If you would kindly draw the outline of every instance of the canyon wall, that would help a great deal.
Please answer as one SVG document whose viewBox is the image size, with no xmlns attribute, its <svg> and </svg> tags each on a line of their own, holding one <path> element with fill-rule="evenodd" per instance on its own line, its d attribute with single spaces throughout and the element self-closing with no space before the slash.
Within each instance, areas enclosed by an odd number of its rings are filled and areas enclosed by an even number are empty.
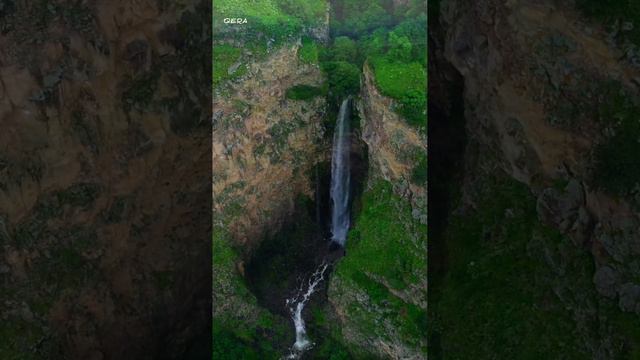
<svg viewBox="0 0 640 360">
<path fill-rule="evenodd" d="M 265 60 L 249 63 L 247 73 L 240 78 L 227 83 L 225 87 L 216 89 L 218 96 L 214 96 L 213 179 L 214 212 L 216 224 L 227 228 L 236 243 L 249 253 L 265 235 L 276 233 L 280 227 L 293 213 L 296 196 L 303 194 L 313 198 L 313 166 L 319 162 L 328 160 L 328 145 L 324 138 L 323 118 L 326 110 L 325 98 L 317 97 L 307 101 L 292 100 L 285 97 L 286 90 L 299 84 L 320 86 L 324 78 L 317 64 L 305 64 L 298 59 L 299 44 L 288 44 L 268 55 Z"/>
<path fill-rule="evenodd" d="M 210 64 L 207 33 L 210 7 L 207 3 L 186 4 L 179 10 L 166 2 L 95 1 L 90 3 L 3 1 L 2 5 L 0 45 L 0 220 L 1 333 L 0 352 L 2 358 L 154 359 L 179 356 L 185 353 L 192 338 L 206 331 L 210 287 L 207 249 L 210 221 L 201 221 L 210 210 L 210 175 L 206 171 L 211 152 L 208 121 Z"/>
<path fill-rule="evenodd" d="M 614 358 L 623 354 L 637 354 L 636 336 L 628 330 L 628 324 L 636 324 L 640 309 L 640 269 L 636 260 L 640 252 L 640 219 L 638 211 L 638 163 L 632 154 L 637 152 L 637 101 L 639 68 L 632 44 L 621 40 L 634 24 L 616 23 L 613 29 L 587 18 L 573 4 L 519 0 L 515 1 L 448 1 L 442 3 L 436 40 L 441 45 L 439 54 L 460 73 L 464 80 L 466 131 L 469 139 L 461 200 L 456 213 L 472 214 L 483 207 L 481 192 L 496 191 L 488 197 L 498 201 L 505 192 L 523 185 L 527 190 L 522 197 L 510 198 L 502 229 L 493 233 L 485 228 L 484 238 L 475 240 L 481 246 L 495 246 L 495 237 L 520 215 L 514 212 L 522 204 L 530 202 L 533 216 L 522 221 L 538 223 L 561 234 L 560 245 L 543 232 L 529 236 L 523 246 L 531 254 L 540 254 L 541 266 L 530 269 L 529 276 L 534 277 L 525 287 L 543 286 L 539 293 L 548 294 L 547 308 L 553 308 L 556 301 L 569 319 L 557 317 L 555 322 L 565 324 L 574 337 L 581 339 L 574 350 L 591 358 Z M 503 174 L 516 183 L 511 187 L 493 187 L 496 174 Z M 483 259 L 478 253 L 476 272 L 482 274 Z M 536 277 L 541 267 L 552 274 L 543 279 Z M 517 240 L 511 239 L 511 246 L 517 246 Z"/>
</svg>

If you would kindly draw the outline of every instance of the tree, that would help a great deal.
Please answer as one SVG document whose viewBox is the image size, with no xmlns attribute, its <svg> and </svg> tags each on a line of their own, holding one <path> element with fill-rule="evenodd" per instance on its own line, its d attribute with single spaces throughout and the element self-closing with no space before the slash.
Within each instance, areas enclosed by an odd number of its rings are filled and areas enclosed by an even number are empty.
<svg viewBox="0 0 640 360">
<path fill-rule="evenodd" d="M 357 93 L 360 85 L 360 71 L 358 67 L 345 61 L 333 61 L 325 63 L 324 62 L 323 69 L 327 74 L 329 89 L 331 89 L 331 96 L 337 101 L 339 101 L 348 95 Z"/>
<path fill-rule="evenodd" d="M 405 36 L 397 35 L 394 31 L 389 34 L 389 55 L 391 60 L 398 61 L 407 62 L 411 60 L 412 49 L 412 45 L 410 39 Z"/>
<path fill-rule="evenodd" d="M 355 42 L 347 36 L 342 36 L 335 39 L 332 49 L 332 56 L 334 61 L 342 61 L 353 62 L 357 58 L 358 52 L 357 46 Z"/>
</svg>

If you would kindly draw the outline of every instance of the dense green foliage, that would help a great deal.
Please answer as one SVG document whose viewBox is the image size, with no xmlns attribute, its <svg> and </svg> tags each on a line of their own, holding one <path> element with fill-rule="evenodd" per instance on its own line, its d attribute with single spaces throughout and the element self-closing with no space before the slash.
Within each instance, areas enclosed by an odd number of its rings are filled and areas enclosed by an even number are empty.
<svg viewBox="0 0 640 360">
<path fill-rule="evenodd" d="M 377 86 L 383 94 L 398 100 L 399 105 L 397 110 L 410 124 L 418 127 L 426 125 L 426 70 L 420 63 L 414 62 L 410 63 L 394 62 L 389 61 L 388 58 L 380 58 L 374 60 L 373 64 Z"/>
<path fill-rule="evenodd" d="M 212 355 L 212 359 L 217 360 L 253 359 L 258 360 L 260 358 L 256 350 L 253 349 L 252 346 L 242 339 L 235 335 L 232 331 L 221 327 L 214 322 L 213 331 L 213 340 L 212 347 L 213 351 Z"/>
<path fill-rule="evenodd" d="M 404 20 L 422 16 L 426 16 L 426 2 L 421 0 L 410 0 L 406 2 L 397 2 L 395 3 L 391 0 L 373 0 L 369 1 L 353 0 L 342 0 L 333 2 L 331 18 L 331 29 L 333 34 L 338 35 L 347 35 L 352 37 L 367 33 L 379 28 L 388 28 Z"/>
<path fill-rule="evenodd" d="M 412 125 L 418 127 L 426 127 L 426 93 L 427 83 L 426 60 L 426 18 L 422 17 L 402 22 L 391 31 L 387 32 L 380 30 L 361 40 L 361 46 L 373 69 L 376 80 L 376 84 L 382 93 L 398 101 L 397 111 Z"/>
<path fill-rule="evenodd" d="M 393 322 L 402 336 L 400 340 L 408 344 L 417 345 L 426 332 L 426 312 L 418 306 L 404 301 L 392 293 L 391 289 L 400 290 L 405 289 L 411 284 L 419 284 L 426 270 L 426 226 L 415 221 L 411 215 L 411 208 L 408 202 L 394 194 L 390 183 L 381 181 L 363 194 L 362 209 L 347 240 L 346 256 L 337 264 L 333 277 L 339 278 L 347 287 L 345 291 L 364 291 L 376 307 L 384 308 L 385 318 Z M 381 320 L 360 303 L 354 303 L 349 306 L 351 320 L 357 323 L 369 332 L 376 333 L 376 323 Z"/>
<path fill-rule="evenodd" d="M 597 331 L 613 331 L 606 322 L 599 324 L 591 309 L 608 309 L 607 321 L 617 324 L 615 318 L 622 314 L 612 301 L 603 298 L 596 293 L 591 280 L 594 270 L 593 260 L 588 252 L 575 246 L 569 239 L 552 229 L 540 224 L 536 210 L 536 200 L 526 185 L 501 175 L 493 174 L 486 177 L 477 187 L 479 192 L 473 202 L 479 205 L 471 214 L 453 215 L 444 239 L 447 251 L 447 271 L 442 280 L 430 283 L 429 303 L 430 307 L 431 359 L 551 359 L 562 353 L 564 359 L 578 359 L 591 358 L 590 350 L 586 344 L 601 337 Z M 637 345 L 638 329 L 632 331 L 624 330 L 617 334 L 628 340 L 612 337 L 616 341 L 632 340 Z M 557 294 L 562 294 L 561 301 Z"/>
<path fill-rule="evenodd" d="M 310 64 L 314 64 L 318 63 L 319 59 L 320 46 L 317 42 L 312 39 L 308 37 L 303 37 L 302 41 L 302 45 L 298 52 L 299 59 L 304 63 Z"/>
<path fill-rule="evenodd" d="M 332 46 L 329 50 L 329 54 L 332 60 L 336 61 L 355 62 L 358 58 L 358 49 L 357 45 L 355 41 L 345 36 L 342 36 L 335 39 Z"/>
<path fill-rule="evenodd" d="M 318 87 L 307 85 L 296 85 L 288 89 L 287 89 L 285 94 L 286 98 L 294 100 L 308 100 L 323 94 L 323 90 Z"/>
<path fill-rule="evenodd" d="M 328 86 L 329 90 L 329 95 L 334 102 L 337 103 L 349 95 L 358 93 L 360 88 L 360 71 L 358 67 L 350 62 L 342 61 L 332 61 L 323 63 L 322 66 L 327 75 Z"/>
<path fill-rule="evenodd" d="M 345 0 L 334 2 L 331 27 L 335 37 L 333 43 L 320 55 L 320 61 L 324 64 L 323 68 L 330 80 L 330 91 L 333 95 L 332 100 L 336 103 L 344 96 L 357 93 L 360 84 L 356 82 L 356 68 L 358 78 L 363 64 L 368 61 L 374 73 L 377 86 L 384 95 L 397 100 L 396 111 L 404 117 L 410 125 L 420 128 L 426 128 L 426 54 L 427 50 L 426 13 L 426 4 L 419 1 L 410 1 L 405 4 L 394 4 L 387 0 L 367 2 Z M 348 72 L 348 78 L 340 79 Z M 346 67 L 347 62 L 354 67 Z"/>
<path fill-rule="evenodd" d="M 426 128 L 426 89 L 427 85 L 426 62 L 426 17 L 418 17 L 417 19 L 405 20 L 390 30 L 386 28 L 379 28 L 370 34 L 363 34 L 355 40 L 345 36 L 337 37 L 321 58 L 328 63 L 337 61 L 345 63 L 351 63 L 359 69 L 366 60 L 371 66 L 375 76 L 377 86 L 383 94 L 398 101 L 396 109 L 411 125 L 421 128 Z M 329 77 L 338 77 L 343 74 L 333 74 L 336 68 L 324 67 Z M 356 86 L 354 81 L 352 86 L 345 86 L 341 87 L 355 90 Z M 346 92 L 338 91 L 339 96 Z"/>
</svg>

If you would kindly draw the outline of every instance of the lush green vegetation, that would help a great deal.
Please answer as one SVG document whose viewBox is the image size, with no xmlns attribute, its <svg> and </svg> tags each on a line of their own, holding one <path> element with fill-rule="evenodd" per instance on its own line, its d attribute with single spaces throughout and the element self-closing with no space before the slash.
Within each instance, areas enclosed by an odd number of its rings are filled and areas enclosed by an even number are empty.
<svg viewBox="0 0 640 360">
<path fill-rule="evenodd" d="M 329 95 L 334 104 L 339 104 L 340 101 L 349 95 L 352 95 L 358 93 L 360 88 L 360 69 L 355 65 L 345 61 L 330 61 L 322 64 L 322 69 L 326 72 L 329 92 Z"/>
<path fill-rule="evenodd" d="M 412 222 L 411 208 L 407 201 L 403 200 L 393 193 L 390 182 L 381 182 L 365 192 L 362 199 L 362 210 L 349 234 L 347 245 L 348 256 L 343 259 L 337 269 L 337 273 L 351 277 L 365 268 L 370 274 L 384 277 L 393 288 L 402 289 L 417 280 L 416 274 L 423 274 L 426 266 L 424 255 L 426 239 L 414 239 L 411 234 L 426 234 L 426 226 Z"/>
<path fill-rule="evenodd" d="M 357 217 L 354 227 L 349 234 L 346 251 L 348 255 L 339 262 L 334 272 L 334 277 L 339 278 L 346 286 L 345 291 L 364 291 L 376 307 L 384 308 L 384 318 L 389 319 L 393 322 L 401 334 L 403 342 L 417 346 L 426 332 L 426 312 L 416 305 L 405 302 L 393 294 L 390 289 L 403 290 L 409 285 L 421 282 L 426 272 L 426 226 L 415 222 L 411 215 L 411 208 L 407 201 L 394 194 L 390 183 L 381 181 L 363 194 L 361 213 Z M 378 314 L 373 314 L 363 304 L 354 303 L 349 306 L 351 316 L 369 332 L 375 331 Z"/>
<path fill-rule="evenodd" d="M 222 0 L 214 2 L 214 27 L 223 26 L 222 20 L 225 18 L 247 18 L 247 26 L 253 30 L 261 30 L 266 31 L 266 35 L 273 36 L 289 35 L 293 31 L 299 30 L 304 25 L 316 25 L 323 20 L 326 9 L 326 3 L 322 1 L 294 0 Z"/>
<path fill-rule="evenodd" d="M 300 60 L 305 63 L 312 64 L 317 64 L 319 60 L 320 46 L 317 42 L 312 39 L 308 37 L 303 37 L 302 41 L 302 45 L 298 51 L 298 55 Z"/>
<path fill-rule="evenodd" d="M 335 94 L 334 98 L 356 93 L 360 83 L 355 81 L 356 69 L 360 70 L 365 62 L 369 63 L 374 73 L 377 86 L 384 95 L 397 100 L 396 111 L 404 117 L 410 125 L 420 128 L 426 128 L 426 89 L 427 85 L 426 64 L 427 39 L 426 26 L 426 16 L 418 15 L 415 19 L 390 18 L 393 21 L 381 19 L 384 26 L 379 24 L 361 31 L 347 32 L 348 36 L 338 36 L 328 48 L 321 54 L 320 59 L 325 64 L 324 69 L 329 79 L 335 79 L 330 84 L 330 90 Z M 346 68 L 345 64 L 353 65 L 349 72 L 352 78 L 341 79 Z M 344 11 L 353 11 L 352 7 L 357 8 L 361 5 L 345 3 Z M 358 18 L 359 14 L 343 15 L 349 18 Z M 340 68 L 336 63 L 343 64 Z"/>
<path fill-rule="evenodd" d="M 241 66 L 233 73 L 229 75 L 229 68 L 239 60 L 241 55 L 241 49 L 230 45 L 222 44 L 215 46 L 213 53 L 213 83 L 215 87 L 224 80 L 239 76 L 246 71 L 246 67 Z"/>
<path fill-rule="evenodd" d="M 363 65 L 368 61 L 382 93 L 397 100 L 396 110 L 412 125 L 424 128 L 426 89 L 426 19 L 422 1 L 411 0 L 405 5 L 393 5 L 390 0 L 368 2 L 345 0 L 334 4 L 340 16 L 332 18 L 334 40 L 326 47 L 305 36 L 297 55 L 301 63 L 319 64 L 328 81 L 321 88 L 302 84 L 287 89 L 285 97 L 294 100 L 308 100 L 325 94 L 333 106 L 328 110 L 331 115 L 340 101 L 359 92 Z M 355 303 L 347 310 L 357 318 L 362 318 L 363 333 L 370 333 L 378 321 L 389 321 L 403 342 L 411 346 L 422 346 L 426 327 L 426 313 L 421 307 L 404 301 L 391 291 L 406 291 L 409 286 L 426 281 L 426 240 L 417 236 L 426 234 L 426 227 L 414 221 L 409 203 L 394 194 L 389 183 L 381 182 L 365 193 L 355 226 L 349 237 L 346 257 L 341 260 L 335 275 L 351 286 L 367 293 L 375 307 L 384 311 L 373 316 L 360 304 Z M 282 336 L 266 330 L 280 323 L 281 318 L 265 311 L 275 289 L 281 294 L 292 288 L 296 280 L 282 274 L 293 274 L 292 269 L 308 265 L 304 261 L 314 257 L 308 244 L 301 248 L 300 238 L 309 239 L 309 232 L 319 233 L 312 225 L 312 220 L 304 218 L 297 224 L 261 243 L 246 266 L 246 279 L 240 275 L 236 266 L 238 255 L 224 236 L 214 237 L 214 297 L 224 297 L 224 304 L 233 304 L 228 316 L 214 319 L 214 358 L 272 358 Z M 213 5 L 218 21 L 225 17 L 247 17 L 246 30 L 219 34 L 218 40 L 223 43 L 227 37 L 244 41 L 246 49 L 242 50 L 232 45 L 216 45 L 214 52 L 214 86 L 226 80 L 242 75 L 246 68 L 243 62 L 260 54 L 265 54 L 281 44 L 293 42 L 301 35 L 303 27 L 313 26 L 324 19 L 325 2 L 302 0 L 223 0 Z M 369 359 L 368 349 L 350 349 L 343 345 L 339 326 L 322 305 L 309 304 L 315 306 L 313 320 L 308 322 L 308 329 L 317 346 L 305 356 L 314 359 Z M 267 129 L 276 146 L 286 140 L 291 129 L 276 124 Z M 414 169 L 414 181 L 421 181 L 426 175 L 426 159 L 418 161 Z M 240 204 L 235 212 L 230 205 L 225 215 L 234 216 L 243 209 Z M 266 146 L 258 146 L 255 151 L 267 151 Z M 293 337 L 289 327 L 288 346 Z M 244 109 L 243 104 L 237 104 L 237 109 Z M 377 29 L 375 37 L 369 33 Z M 240 15 L 238 9 L 247 10 Z"/>
<path fill-rule="evenodd" d="M 307 85 L 296 85 L 288 89 L 287 89 L 285 94 L 286 98 L 294 100 L 308 100 L 323 94 L 323 90 L 318 87 Z"/>
<path fill-rule="evenodd" d="M 214 3 L 214 13 L 213 22 L 216 35 L 216 41 L 213 52 L 213 81 L 214 87 L 225 80 L 240 76 L 246 71 L 246 65 L 242 63 L 234 73 L 228 74 L 229 67 L 241 60 L 242 50 L 229 44 L 233 41 L 244 41 L 245 57 L 259 58 L 266 55 L 270 49 L 275 48 L 287 42 L 295 40 L 304 28 L 316 26 L 323 20 L 326 10 L 327 2 L 323 1 L 291 0 L 221 0 Z M 318 46 L 308 38 L 303 44 L 300 56 L 301 60 L 307 62 L 317 62 Z M 223 23 L 224 18 L 246 18 L 248 23 L 233 25 Z"/>
<path fill-rule="evenodd" d="M 482 184 L 478 184 L 475 202 L 478 206 L 472 213 L 452 216 L 445 238 L 447 249 L 447 271 L 441 281 L 431 282 L 429 297 L 430 310 L 431 354 L 433 359 L 488 359 L 503 358 L 534 359 L 555 358 L 561 353 L 564 359 L 582 359 L 592 357 L 586 343 L 599 337 L 597 316 L 589 315 L 594 307 L 615 307 L 614 303 L 601 297 L 596 293 L 591 280 L 594 269 L 593 260 L 588 252 L 575 246 L 570 240 L 556 231 L 540 224 L 536 210 L 536 201 L 527 186 L 505 176 L 494 174 L 486 177 Z M 634 333 L 622 331 L 621 336 L 632 337 Z M 556 293 L 563 293 L 561 301 Z M 621 312 L 615 308 L 611 314 Z M 602 329 L 610 329 L 604 323 Z"/>
<path fill-rule="evenodd" d="M 414 19 L 421 16 L 426 16 L 426 2 L 419 0 L 410 0 L 406 2 L 397 2 L 395 3 L 391 0 L 374 0 L 370 1 L 352 0 L 342 0 L 333 3 L 331 18 L 331 29 L 333 34 L 337 36 L 344 35 L 355 37 L 375 30 L 381 28 L 389 28 L 402 21 L 408 19 Z"/>
<path fill-rule="evenodd" d="M 399 101 L 399 106 L 397 110 L 411 125 L 418 126 L 424 126 L 426 123 L 426 70 L 422 64 L 416 62 L 408 63 L 404 63 L 390 62 L 387 58 L 376 59 L 373 63 L 377 86 L 384 95 L 391 97 Z"/>
<path fill-rule="evenodd" d="M 426 61 L 426 18 L 422 17 L 414 20 L 408 20 L 401 23 L 390 32 L 378 31 L 367 37 L 361 41 L 361 47 L 366 50 L 376 78 L 376 84 L 382 93 L 398 101 L 397 111 L 413 126 L 426 128 L 426 92 L 427 84 Z"/>
</svg>

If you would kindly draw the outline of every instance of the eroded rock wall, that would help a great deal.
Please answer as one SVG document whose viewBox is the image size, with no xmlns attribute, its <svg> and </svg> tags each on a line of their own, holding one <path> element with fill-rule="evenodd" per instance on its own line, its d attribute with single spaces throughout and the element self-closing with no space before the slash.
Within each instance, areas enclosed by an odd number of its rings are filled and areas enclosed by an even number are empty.
<svg viewBox="0 0 640 360">
<path fill-rule="evenodd" d="M 394 110 L 395 105 L 393 99 L 383 96 L 376 87 L 374 74 L 366 64 L 363 70 L 361 100 L 359 104 L 359 108 L 362 114 L 362 138 L 367 145 L 369 153 L 369 184 L 379 179 L 383 179 L 392 183 L 397 194 L 410 201 L 414 209 L 413 216 L 425 225 L 427 221 L 426 216 L 427 198 L 426 183 L 412 179 L 412 175 L 421 158 L 427 154 L 427 139 L 426 134 L 411 126 L 398 114 Z"/>
<path fill-rule="evenodd" d="M 288 44 L 270 54 L 264 60 L 250 63 L 247 74 L 227 85 L 227 95 L 216 96 L 214 100 L 213 179 L 214 209 L 218 222 L 223 222 L 237 244 L 249 253 L 265 235 L 275 233 L 292 214 L 296 197 L 303 194 L 313 198 L 314 189 L 312 167 L 319 162 L 327 160 L 330 145 L 324 140 L 324 127 L 322 122 L 326 109 L 325 99 L 319 96 L 307 101 L 291 100 L 285 97 L 286 89 L 300 84 L 320 86 L 325 78 L 317 65 L 302 63 L 298 58 L 299 45 Z"/>
<path fill-rule="evenodd" d="M 184 3 L 180 10 L 166 2 L 97 1 L 93 2 L 38 2 L 10 1 L 2 3 L 0 47 L 0 239 L 1 317 L 3 338 L 0 342 L 0 352 L 4 358 L 21 358 L 144 359 L 179 356 L 196 333 L 206 331 L 210 287 L 207 249 L 210 221 L 201 221 L 209 211 L 210 175 L 206 171 L 211 152 L 208 119 L 210 68 L 210 55 L 201 49 L 208 47 L 209 3 Z"/>
<path fill-rule="evenodd" d="M 584 274 L 602 297 L 613 299 L 621 310 L 631 316 L 640 314 L 639 272 L 636 259 L 640 251 L 640 220 L 633 189 L 625 190 L 628 195 L 614 194 L 599 182 L 598 161 L 616 161 L 598 156 L 599 147 L 612 138 L 611 132 L 623 131 L 616 127 L 619 114 L 603 114 L 603 110 L 614 107 L 623 112 L 626 99 L 617 104 L 610 103 L 621 96 L 637 94 L 639 70 L 626 51 L 613 41 L 616 35 L 609 32 L 600 24 L 587 20 L 573 4 L 519 0 L 506 2 L 494 1 L 444 1 L 439 18 L 444 34 L 444 56 L 464 77 L 467 132 L 474 154 L 469 154 L 468 161 L 465 189 L 472 189 L 482 176 L 495 168 L 526 184 L 537 199 L 537 216 L 542 223 L 552 226 L 571 238 L 576 254 L 585 251 L 592 255 L 595 268 L 594 273 Z M 578 289 L 580 281 L 563 278 L 562 263 L 555 259 L 548 262 L 562 281 L 553 291 L 577 318 L 588 318 L 598 322 L 593 303 L 586 304 L 570 294 L 591 289 Z M 607 358 L 616 352 L 608 335 L 592 336 L 584 324 L 577 327 L 594 357 Z M 475 207 L 470 197 L 463 195 L 467 207 Z M 621 173 L 606 176 L 625 176 L 623 169 Z"/>
</svg>

